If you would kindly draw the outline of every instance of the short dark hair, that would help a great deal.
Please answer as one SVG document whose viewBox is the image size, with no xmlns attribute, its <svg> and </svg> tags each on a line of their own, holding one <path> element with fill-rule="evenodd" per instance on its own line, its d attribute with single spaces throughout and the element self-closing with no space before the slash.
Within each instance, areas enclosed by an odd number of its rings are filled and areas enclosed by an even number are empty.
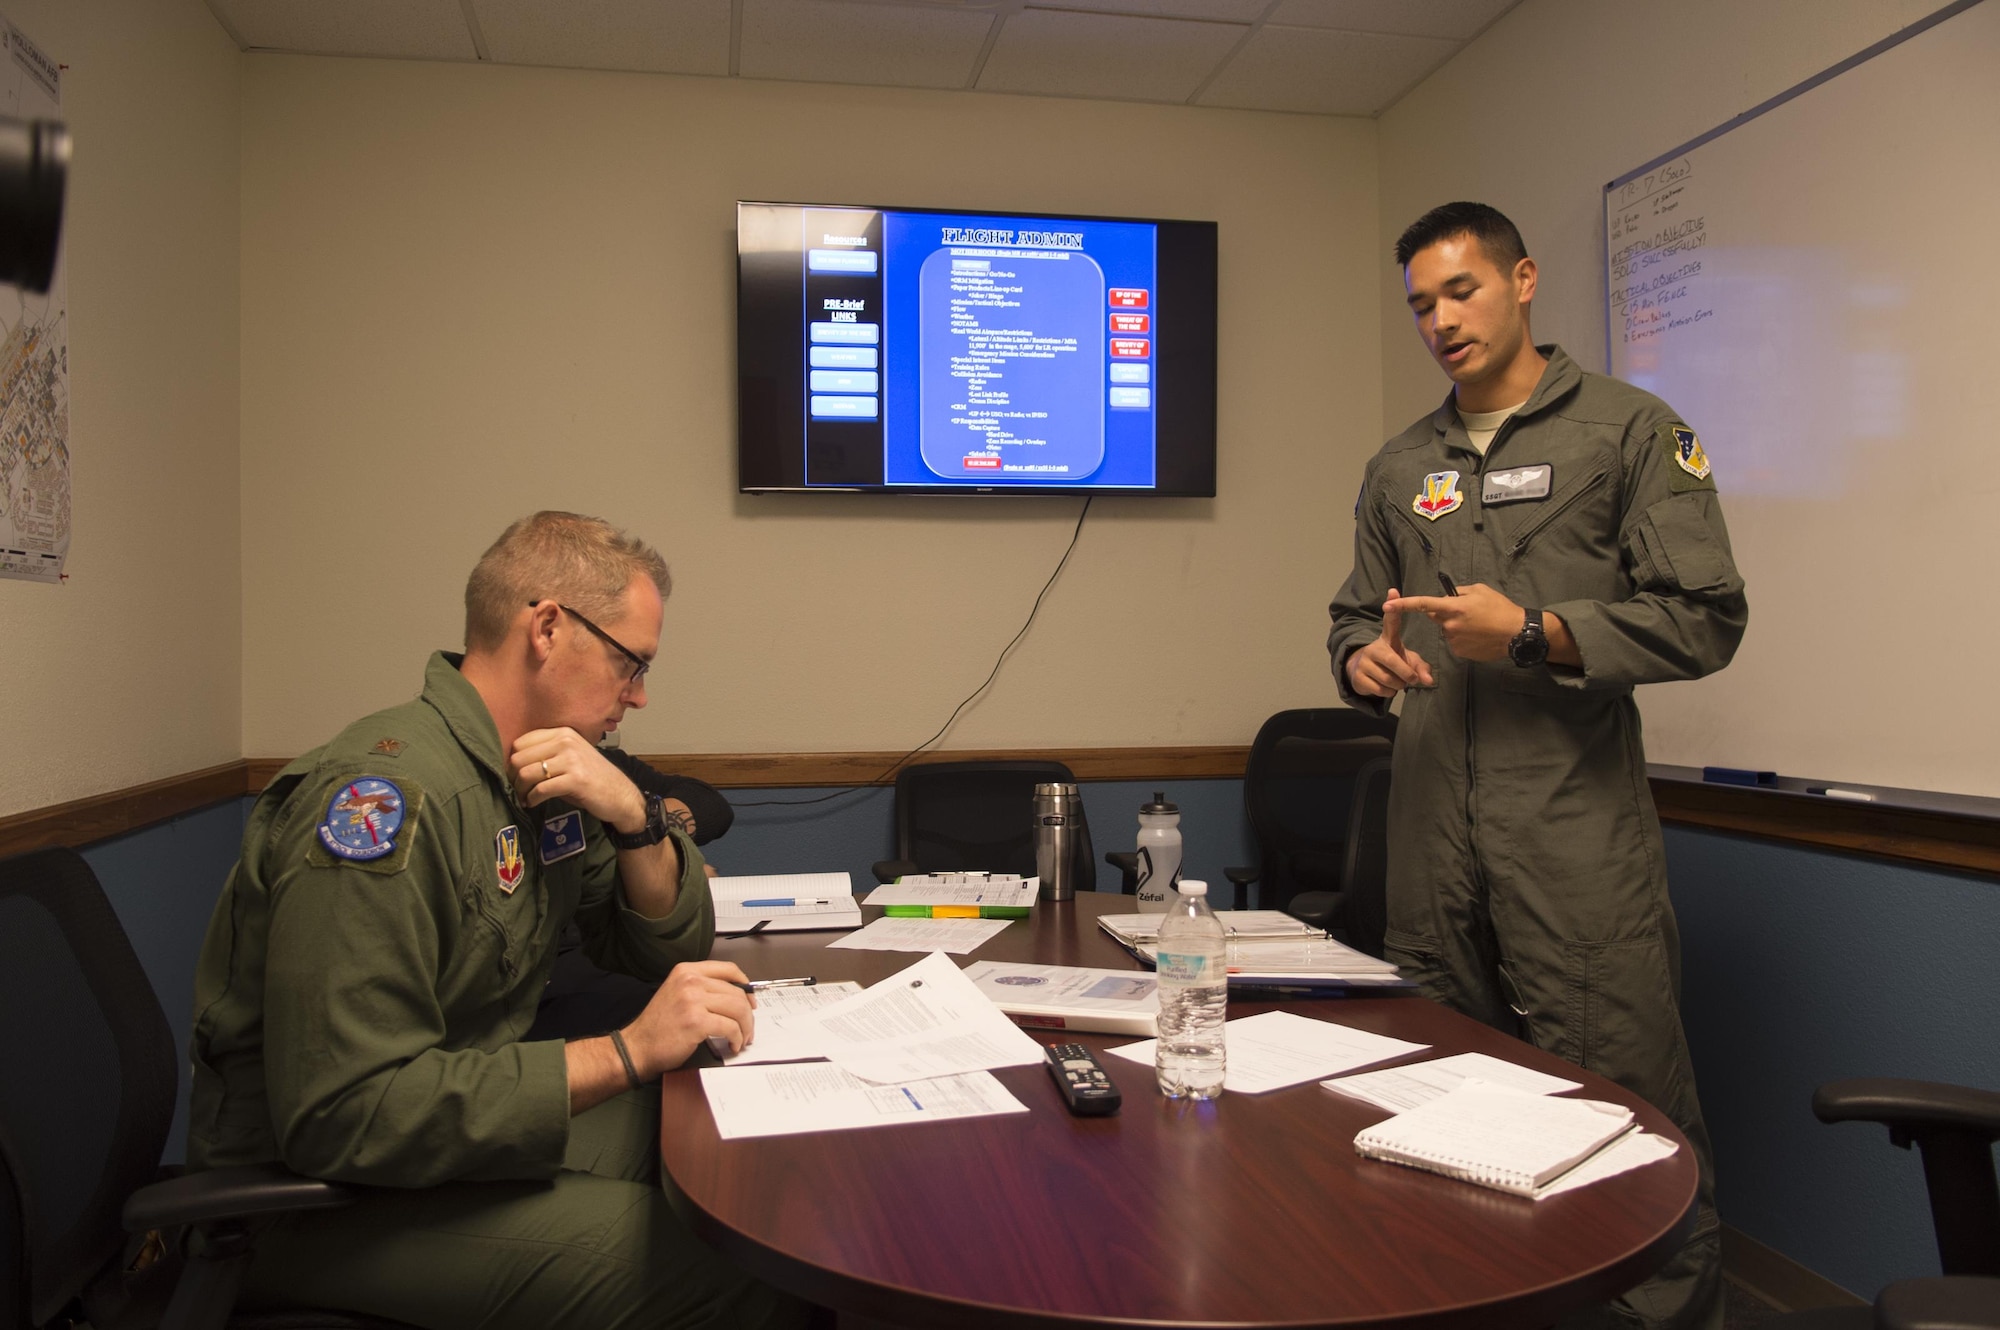
<svg viewBox="0 0 2000 1330">
<path fill-rule="evenodd" d="M 1504 272 L 1510 272 L 1520 260 L 1527 257 L 1527 250 L 1518 229 L 1504 214 L 1484 203 L 1460 201 L 1441 205 L 1428 211 L 1405 229 L 1396 243 L 1395 258 L 1399 267 L 1407 268 L 1415 254 L 1441 241 L 1468 234 L 1478 240 L 1488 256 Z"/>
</svg>

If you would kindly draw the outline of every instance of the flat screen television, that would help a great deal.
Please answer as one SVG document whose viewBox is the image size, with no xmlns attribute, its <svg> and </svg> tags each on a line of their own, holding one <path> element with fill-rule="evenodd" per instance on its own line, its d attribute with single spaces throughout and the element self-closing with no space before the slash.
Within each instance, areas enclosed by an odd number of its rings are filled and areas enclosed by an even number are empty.
<svg viewBox="0 0 2000 1330">
<path fill-rule="evenodd" d="M 1124 494 L 1187 497 L 1215 495 L 1217 234 L 1215 223 L 743 201 L 738 204 L 739 489 L 744 492 L 819 491 L 931 494 Z"/>
</svg>

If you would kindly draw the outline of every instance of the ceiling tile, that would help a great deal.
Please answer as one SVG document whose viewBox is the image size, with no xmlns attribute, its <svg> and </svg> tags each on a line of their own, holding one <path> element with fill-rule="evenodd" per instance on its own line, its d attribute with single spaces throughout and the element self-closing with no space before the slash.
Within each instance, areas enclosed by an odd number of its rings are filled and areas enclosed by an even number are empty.
<svg viewBox="0 0 2000 1330">
<path fill-rule="evenodd" d="M 1271 0 L 1043 0 L 1041 7 L 1069 10 L 1080 10 L 1197 20 L 1205 20 L 1248 24 L 1261 19 Z"/>
<path fill-rule="evenodd" d="M 1246 26 L 1103 14 L 1028 9 L 1007 19 L 977 83 L 980 90 L 1165 102 L 1184 102 L 1245 34 Z"/>
<path fill-rule="evenodd" d="M 738 69 L 746 77 L 915 87 L 960 88 L 967 82 L 994 20 L 990 13 L 873 3 L 842 3 L 838 0 L 744 0 Z"/>
<path fill-rule="evenodd" d="M 1285 27 L 1267 23 L 1198 98 L 1204 106 L 1373 116 L 1460 49 L 1460 43 L 1430 38 Z"/>
<path fill-rule="evenodd" d="M 458 0 L 343 0 L 337 4 L 321 0 L 212 0 L 213 8 L 249 48 L 324 54 L 473 61 L 478 56 Z"/>
<path fill-rule="evenodd" d="M 1269 22 L 1281 25 L 1469 40 L 1520 0 L 1281 0 Z"/>
<path fill-rule="evenodd" d="M 496 62 L 527 65 L 720 75 L 729 73 L 730 0 L 587 0 L 552 6 L 547 0 L 471 0 L 490 56 Z"/>
</svg>

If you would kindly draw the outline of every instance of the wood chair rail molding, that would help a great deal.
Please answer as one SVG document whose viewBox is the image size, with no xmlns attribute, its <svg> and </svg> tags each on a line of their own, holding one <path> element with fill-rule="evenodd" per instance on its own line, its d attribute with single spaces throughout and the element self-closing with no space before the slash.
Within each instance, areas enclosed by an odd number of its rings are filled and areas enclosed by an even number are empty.
<svg viewBox="0 0 2000 1330">
<path fill-rule="evenodd" d="M 1897 807 L 1775 798 L 1756 790 L 1653 779 L 1654 795 L 1663 821 L 1932 866 L 2000 876 L 2000 821 Z M 0 817 L 0 857 L 55 845 L 82 847 L 262 790 L 289 759 L 253 757 L 57 805 Z M 903 754 L 884 752 L 642 755 L 664 770 L 695 777 L 725 789 L 851 786 L 892 783 L 882 776 Z M 925 753 L 919 760 L 1053 759 L 1067 764 L 1081 781 L 1241 779 L 1249 750 L 1247 745 L 1020 750 L 957 750 Z"/>
</svg>

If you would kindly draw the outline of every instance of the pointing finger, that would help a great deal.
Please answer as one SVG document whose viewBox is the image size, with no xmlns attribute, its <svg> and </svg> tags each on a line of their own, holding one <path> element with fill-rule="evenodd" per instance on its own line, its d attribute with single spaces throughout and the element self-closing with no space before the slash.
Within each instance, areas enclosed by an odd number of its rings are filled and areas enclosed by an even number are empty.
<svg viewBox="0 0 2000 1330">
<path fill-rule="evenodd" d="M 1383 616 L 1383 631 L 1382 640 L 1390 649 L 1400 655 L 1404 648 L 1401 635 L 1401 610 L 1395 607 L 1400 594 L 1396 588 L 1390 587 L 1385 602 Z"/>
</svg>

